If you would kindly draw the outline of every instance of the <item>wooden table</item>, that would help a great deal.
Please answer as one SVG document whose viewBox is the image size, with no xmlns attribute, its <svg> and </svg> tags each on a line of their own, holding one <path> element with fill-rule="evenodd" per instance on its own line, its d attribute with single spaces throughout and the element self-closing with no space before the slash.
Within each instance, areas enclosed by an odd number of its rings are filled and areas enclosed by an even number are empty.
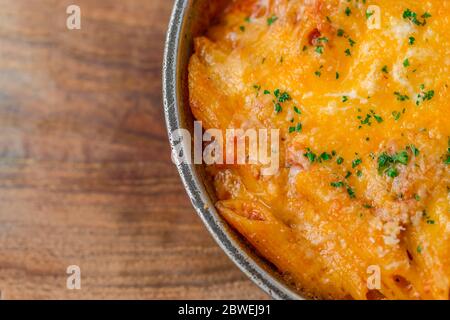
<svg viewBox="0 0 450 320">
<path fill-rule="evenodd" d="M 267 298 L 264 294 L 239 271 L 216 245 L 195 214 L 171 162 L 163 118 L 161 96 L 161 63 L 164 39 L 172 2 L 165 0 L 0 0 L 0 288 L 3 299 L 60 299 L 136 299 Z M 73 3 L 80 5 L 82 14 L 82 29 L 69 31 L 66 27 L 66 7 Z M 77 264 L 81 269 L 81 290 L 67 290 L 66 285 L 66 267 Z"/>
</svg>

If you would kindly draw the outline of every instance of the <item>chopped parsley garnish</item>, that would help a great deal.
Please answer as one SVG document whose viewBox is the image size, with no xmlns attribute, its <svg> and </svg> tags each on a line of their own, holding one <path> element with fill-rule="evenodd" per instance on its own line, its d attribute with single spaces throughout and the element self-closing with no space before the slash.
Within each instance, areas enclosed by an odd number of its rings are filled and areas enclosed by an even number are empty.
<svg viewBox="0 0 450 320">
<path fill-rule="evenodd" d="M 344 186 L 344 184 L 341 180 L 340 182 L 332 182 L 331 185 L 332 187 L 339 188 Z"/>
<path fill-rule="evenodd" d="M 395 121 L 398 121 L 400 119 L 401 115 L 401 113 L 397 111 L 393 111 L 392 114 L 394 118 Z"/>
<path fill-rule="evenodd" d="M 404 165 L 407 165 L 409 161 L 409 156 L 407 151 L 402 151 L 398 153 L 394 156 L 394 161 L 398 163 L 400 163 Z"/>
<path fill-rule="evenodd" d="M 383 65 L 382 72 L 387 74 L 388 73 L 389 73 L 387 65 L 385 65 L 384 67 Z"/>
<path fill-rule="evenodd" d="M 395 121 L 398 121 L 403 113 L 404 115 L 406 111 L 405 107 L 401 112 L 399 111 L 394 111 L 393 110 L 392 115 Z"/>
<path fill-rule="evenodd" d="M 350 198 L 354 199 L 352 198 L 356 198 L 356 194 L 354 190 L 350 187 L 348 185 L 347 190 L 347 192 L 350 197 Z"/>
<path fill-rule="evenodd" d="M 333 150 L 334 151 L 328 152 L 323 152 L 319 155 L 315 154 L 310 148 L 306 148 L 307 152 L 303 155 L 312 163 L 316 162 L 321 163 L 332 160 L 337 154 L 337 152 Z"/>
<path fill-rule="evenodd" d="M 276 99 L 277 100 L 273 100 L 274 108 L 277 113 L 280 113 L 282 110 L 282 106 L 281 104 L 292 99 L 288 93 L 286 92 L 281 92 L 280 89 L 275 89 L 273 93 Z M 267 94 L 270 94 L 269 90 L 268 92 L 267 90 Z"/>
<path fill-rule="evenodd" d="M 361 115 L 357 116 L 357 119 L 360 120 L 360 124 L 359 129 L 361 129 L 363 125 L 371 126 L 372 124 L 372 118 L 375 119 L 376 122 L 381 123 L 383 122 L 383 118 L 381 116 L 376 114 L 374 110 L 370 110 L 370 112 L 368 115 L 367 113 L 364 119 Z M 360 113 L 360 110 L 359 111 Z"/>
<path fill-rule="evenodd" d="M 346 7 L 345 12 L 346 15 L 348 16 L 352 15 L 350 14 L 352 13 L 350 8 L 348 7 Z"/>
<path fill-rule="evenodd" d="M 374 113 L 375 112 L 371 110 L 371 112 L 376 121 L 379 123 L 383 122 L 383 118 L 380 116 Z"/>
<path fill-rule="evenodd" d="M 394 94 L 397 98 L 397 100 L 402 102 L 406 101 L 410 99 L 408 95 L 404 95 L 399 92 L 394 92 Z"/>
<path fill-rule="evenodd" d="M 332 159 L 332 155 L 328 154 L 330 153 L 324 152 L 323 152 L 320 157 L 322 159 L 320 160 L 327 161 Z"/>
<path fill-rule="evenodd" d="M 423 83 L 420 87 L 420 89 L 423 91 L 417 95 L 416 105 L 419 106 L 421 103 L 432 100 L 435 94 L 435 91 L 433 90 L 429 90 L 425 91 L 425 86 Z"/>
<path fill-rule="evenodd" d="M 280 95 L 276 97 L 278 97 L 278 101 L 281 103 L 285 102 L 286 101 L 291 100 L 291 99 L 290 95 L 286 92 L 284 92 Z"/>
<path fill-rule="evenodd" d="M 308 160 L 312 163 L 316 160 L 317 156 L 315 153 L 314 153 L 309 149 L 307 149 L 308 152 L 303 155 L 307 158 L 308 158 Z"/>
<path fill-rule="evenodd" d="M 385 172 L 387 176 L 391 178 L 395 178 L 398 177 L 399 173 L 397 169 L 393 167 L 389 168 Z"/>
<path fill-rule="evenodd" d="M 369 19 L 375 12 L 374 11 L 370 11 L 370 13 L 367 9 L 366 14 L 366 19 Z"/>
<path fill-rule="evenodd" d="M 432 225 L 436 224 L 436 221 L 430 217 L 426 210 L 424 210 L 423 213 L 423 217 L 426 221 L 427 224 Z"/>
<path fill-rule="evenodd" d="M 352 167 L 353 169 L 360 165 L 362 163 L 362 159 L 358 158 L 359 159 L 354 159 L 356 160 L 352 161 Z"/>
<path fill-rule="evenodd" d="M 403 13 L 403 18 L 408 20 L 412 22 L 414 24 L 418 26 L 422 26 L 426 25 L 427 22 L 426 19 L 431 18 L 432 16 L 430 13 L 426 12 L 420 17 L 424 19 L 423 21 L 421 21 L 418 19 L 418 15 L 417 13 L 410 10 L 411 9 L 406 9 Z"/>
<path fill-rule="evenodd" d="M 261 89 L 261 86 L 259 85 L 255 85 L 257 84 L 253 85 L 253 87 L 256 91 L 256 97 L 258 97 Z"/>
<path fill-rule="evenodd" d="M 385 152 L 381 154 L 378 158 L 378 170 L 380 174 L 386 174 L 388 177 L 395 178 L 399 175 L 399 172 L 396 165 L 400 164 L 405 166 L 409 164 L 410 158 L 408 151 L 409 148 L 415 156 L 417 152 L 413 151 L 418 149 L 412 150 L 411 145 L 406 148 L 407 150 L 403 150 L 397 153 L 391 155 Z"/>
<path fill-rule="evenodd" d="M 407 147 L 408 148 L 412 151 L 412 152 L 415 157 L 419 156 L 420 154 L 420 150 L 414 145 L 412 144 Z"/>
<path fill-rule="evenodd" d="M 271 26 L 272 24 L 278 20 L 278 16 L 277 18 L 275 15 L 272 16 L 267 19 L 267 25 Z"/>
<path fill-rule="evenodd" d="M 324 50 L 324 47 L 322 46 L 317 46 L 315 50 L 315 52 L 319 54 L 323 54 Z"/>
<path fill-rule="evenodd" d="M 409 38 L 409 43 L 410 45 L 414 45 L 416 39 L 412 36 L 410 37 Z"/>
<path fill-rule="evenodd" d="M 282 112 L 282 107 L 279 103 L 275 103 L 275 112 L 278 113 Z"/>
<path fill-rule="evenodd" d="M 302 128 L 302 124 L 300 123 L 299 123 L 295 126 L 289 127 L 289 133 L 297 132 L 301 132 L 303 127 Z"/>
<path fill-rule="evenodd" d="M 410 62 L 408 58 L 403 61 L 403 66 L 405 67 L 409 67 L 410 66 Z"/>
<path fill-rule="evenodd" d="M 352 187 L 351 187 L 346 183 L 342 181 L 337 181 L 339 182 L 332 182 L 330 185 L 335 188 L 340 188 L 345 187 L 346 190 L 351 199 L 352 199 L 356 198 L 356 194 Z"/>
</svg>

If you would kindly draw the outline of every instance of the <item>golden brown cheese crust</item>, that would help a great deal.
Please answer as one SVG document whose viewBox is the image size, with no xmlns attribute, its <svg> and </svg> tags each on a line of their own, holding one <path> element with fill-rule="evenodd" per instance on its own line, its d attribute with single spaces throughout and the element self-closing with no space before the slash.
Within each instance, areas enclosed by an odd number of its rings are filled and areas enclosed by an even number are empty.
<svg viewBox="0 0 450 320">
<path fill-rule="evenodd" d="M 281 168 L 275 176 L 265 178 L 259 174 L 260 166 L 212 166 L 207 168 L 214 179 L 219 202 L 217 206 L 224 218 L 301 289 L 314 297 L 368 299 L 378 298 L 399 299 L 449 299 L 450 273 L 449 151 L 450 123 L 449 115 L 450 39 L 450 1 L 379 0 L 375 1 L 299 0 L 232 0 L 216 25 L 210 28 L 207 36 L 195 39 L 195 52 L 189 64 L 190 103 L 194 116 L 203 122 L 204 128 L 279 128 L 281 132 Z M 367 281 L 370 265 L 381 269 L 381 289 L 368 290 Z M 381 29 L 368 29 L 368 21 L 374 13 L 368 5 L 377 5 L 381 15 Z M 277 105 L 276 89 L 287 93 L 290 99 Z"/>
</svg>

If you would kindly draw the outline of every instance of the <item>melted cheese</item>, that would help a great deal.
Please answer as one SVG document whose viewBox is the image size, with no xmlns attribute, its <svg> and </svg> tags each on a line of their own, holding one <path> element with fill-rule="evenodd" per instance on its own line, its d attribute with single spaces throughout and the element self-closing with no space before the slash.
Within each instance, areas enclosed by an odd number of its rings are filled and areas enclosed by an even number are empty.
<svg viewBox="0 0 450 320">
<path fill-rule="evenodd" d="M 207 128 L 279 128 L 281 132 L 281 168 L 274 177 L 261 177 L 259 165 L 210 166 L 208 171 L 214 179 L 219 202 L 217 206 L 227 221 L 233 226 L 302 290 L 314 297 L 367 299 L 374 298 L 411 299 L 416 298 L 445 299 L 449 298 L 450 260 L 450 235 L 448 143 L 450 135 L 449 103 L 450 65 L 450 1 L 381 0 L 375 1 L 299 0 L 234 0 L 204 36 L 195 40 L 195 53 L 190 60 L 189 73 L 190 104 L 194 115 Z M 367 9 L 368 5 L 379 5 L 381 14 L 381 29 L 367 28 Z M 381 288 L 367 288 L 367 269 L 374 265 L 381 269 Z M 282 111 L 276 112 L 274 106 L 276 88 L 292 97 L 282 104 Z M 302 123 L 302 132 L 289 132 L 298 123 Z M 302 111 L 300 115 L 293 111 L 295 106 Z M 387 156 L 387 164 L 383 166 L 383 155 Z M 307 156 L 315 155 L 315 162 Z"/>
</svg>

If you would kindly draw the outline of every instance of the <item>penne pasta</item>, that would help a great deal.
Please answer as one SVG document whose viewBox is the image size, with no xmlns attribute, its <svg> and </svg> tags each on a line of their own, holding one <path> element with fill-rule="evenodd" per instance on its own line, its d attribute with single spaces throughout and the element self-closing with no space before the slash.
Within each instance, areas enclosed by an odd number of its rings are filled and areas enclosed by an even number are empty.
<svg viewBox="0 0 450 320">
<path fill-rule="evenodd" d="M 207 172 L 214 182 L 218 213 L 291 283 L 312 298 L 339 299 L 449 299 L 450 281 L 450 124 L 448 103 L 450 78 L 450 27 L 447 15 L 450 10 L 450 2 L 430 0 L 373 1 L 301 0 L 235 0 L 230 2 L 206 33 L 195 40 L 195 51 L 189 63 L 190 106 L 196 119 L 201 121 L 204 129 L 216 129 L 224 134 L 230 129 L 255 130 L 255 134 L 243 138 L 246 163 L 218 163 L 207 166 Z M 275 163 L 261 160 L 265 152 L 271 161 L 276 156 L 277 170 L 266 170 Z M 271 131 L 270 138 L 262 139 L 261 130 Z M 261 144 L 256 155 L 251 139 Z M 225 153 L 230 152 L 224 141 L 221 146 Z"/>
</svg>

